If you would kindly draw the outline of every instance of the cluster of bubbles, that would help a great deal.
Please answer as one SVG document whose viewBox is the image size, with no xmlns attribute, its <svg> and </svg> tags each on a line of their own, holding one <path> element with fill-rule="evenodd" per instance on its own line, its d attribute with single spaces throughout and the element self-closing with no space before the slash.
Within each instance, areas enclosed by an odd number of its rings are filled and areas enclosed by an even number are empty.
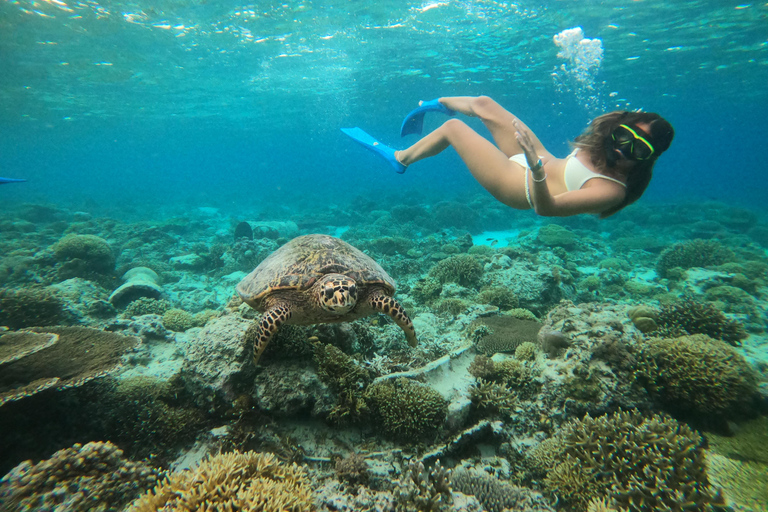
<svg viewBox="0 0 768 512">
<path fill-rule="evenodd" d="M 561 92 L 574 94 L 581 105 L 591 111 L 603 110 L 599 92 L 600 85 L 597 81 L 597 77 L 604 54 L 602 40 L 597 38 L 591 39 L 585 38 L 581 27 L 574 27 L 563 31 L 555 35 L 553 39 L 556 46 L 560 48 L 557 57 L 566 61 L 554 70 L 552 74 L 557 90 Z"/>
</svg>

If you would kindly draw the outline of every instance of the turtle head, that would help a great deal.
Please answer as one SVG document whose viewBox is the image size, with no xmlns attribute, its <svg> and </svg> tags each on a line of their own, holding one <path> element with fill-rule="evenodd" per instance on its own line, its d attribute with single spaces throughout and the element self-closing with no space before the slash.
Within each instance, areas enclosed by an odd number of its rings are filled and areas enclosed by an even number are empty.
<svg viewBox="0 0 768 512">
<path fill-rule="evenodd" d="M 340 274 L 329 274 L 319 281 L 317 286 L 318 300 L 320 306 L 327 312 L 337 315 L 342 315 L 347 313 L 355 307 L 357 300 L 357 290 L 355 281 L 347 276 Z"/>
</svg>

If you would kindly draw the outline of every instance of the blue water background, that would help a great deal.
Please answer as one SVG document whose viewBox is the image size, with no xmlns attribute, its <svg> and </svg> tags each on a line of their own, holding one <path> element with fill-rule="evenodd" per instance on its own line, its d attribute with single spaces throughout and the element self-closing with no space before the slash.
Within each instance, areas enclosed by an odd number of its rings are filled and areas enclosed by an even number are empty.
<svg viewBox="0 0 768 512">
<path fill-rule="evenodd" d="M 553 153 L 564 156 L 571 141 L 599 109 L 636 108 L 659 112 L 672 122 L 678 134 L 670 151 L 661 158 L 643 203 L 688 203 L 712 199 L 759 210 L 765 210 L 768 86 L 768 4 L 705 0 L 673 3 L 665 1 L 430 2 L 370 1 L 261 2 L 254 4 L 182 1 L 134 2 L 6 1 L 0 2 L 0 176 L 28 178 L 28 183 L 0 186 L 1 203 L 44 202 L 121 214 L 156 215 L 158 211 L 213 206 L 234 213 L 252 211 L 292 212 L 347 205 L 359 196 L 428 203 L 443 198 L 459 199 L 483 192 L 452 150 L 413 166 L 401 177 L 339 132 L 340 127 L 359 126 L 397 148 L 417 139 L 398 137 L 402 118 L 419 100 L 452 95 L 490 95 L 526 122 Z M 559 87 L 552 73 L 563 75 L 553 35 L 579 25 L 587 38 L 601 38 L 605 52 L 588 107 L 577 83 Z M 429 114 L 424 128 L 436 128 L 444 117 Z M 477 120 L 467 121 L 486 134 Z"/>
</svg>

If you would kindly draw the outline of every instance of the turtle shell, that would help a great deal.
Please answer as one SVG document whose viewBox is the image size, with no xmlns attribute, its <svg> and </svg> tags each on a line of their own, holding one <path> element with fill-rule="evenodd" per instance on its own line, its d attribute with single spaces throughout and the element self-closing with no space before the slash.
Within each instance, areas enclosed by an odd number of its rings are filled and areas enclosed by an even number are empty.
<svg viewBox="0 0 768 512">
<path fill-rule="evenodd" d="M 252 304 L 261 300 L 276 291 L 290 290 L 303 291 L 308 289 L 319 279 L 328 274 L 335 273 L 345 275 L 355 280 L 359 288 L 372 284 L 378 284 L 387 288 L 390 293 L 394 293 L 395 282 L 379 264 L 358 249 L 340 239 L 328 235 L 312 234 L 295 238 L 279 248 L 271 254 L 237 285 L 237 293 L 245 301 Z"/>
</svg>

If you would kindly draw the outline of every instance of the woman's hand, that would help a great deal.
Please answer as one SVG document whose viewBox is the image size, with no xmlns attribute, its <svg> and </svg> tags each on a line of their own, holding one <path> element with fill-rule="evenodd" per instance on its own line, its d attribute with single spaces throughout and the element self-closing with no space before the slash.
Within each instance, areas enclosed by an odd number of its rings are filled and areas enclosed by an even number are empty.
<svg viewBox="0 0 768 512">
<path fill-rule="evenodd" d="M 530 131 L 516 119 L 514 119 L 513 124 L 516 130 L 515 134 L 518 142 L 524 151 L 529 168 L 534 168 L 539 160 L 539 156 L 536 153 Z"/>
</svg>

